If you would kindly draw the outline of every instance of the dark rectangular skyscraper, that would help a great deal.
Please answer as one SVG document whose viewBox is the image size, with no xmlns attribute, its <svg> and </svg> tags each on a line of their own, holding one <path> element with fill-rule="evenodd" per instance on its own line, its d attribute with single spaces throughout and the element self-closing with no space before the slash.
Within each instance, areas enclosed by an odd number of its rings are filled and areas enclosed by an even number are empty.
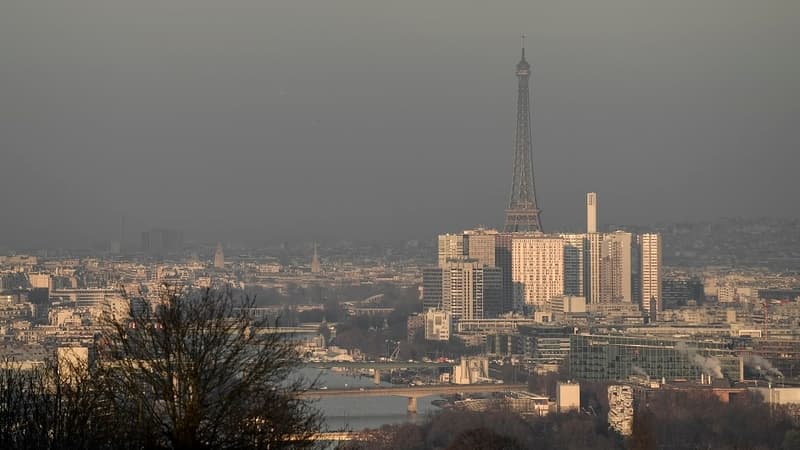
<svg viewBox="0 0 800 450">
<path fill-rule="evenodd" d="M 437 267 L 435 268 L 427 268 L 423 270 L 423 310 L 434 308 L 440 308 L 442 303 L 442 269 Z"/>
<path fill-rule="evenodd" d="M 183 232 L 177 230 L 165 229 L 154 229 L 142 233 L 142 250 L 148 253 L 159 255 L 162 254 L 176 252 L 183 250 L 184 245 Z"/>
</svg>

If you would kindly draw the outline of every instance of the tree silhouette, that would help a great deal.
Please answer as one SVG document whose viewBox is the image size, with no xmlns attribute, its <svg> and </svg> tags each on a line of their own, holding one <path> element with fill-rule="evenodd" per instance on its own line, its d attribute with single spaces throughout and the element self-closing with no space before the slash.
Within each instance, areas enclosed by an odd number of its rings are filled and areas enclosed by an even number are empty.
<svg viewBox="0 0 800 450">
<path fill-rule="evenodd" d="M 97 392 L 91 389 L 85 364 L 74 364 L 68 369 L 51 358 L 42 366 L 25 369 L 9 360 L 0 364 L 0 448 L 9 450 L 18 449 L 83 449 L 106 448 L 110 445 L 103 439 L 101 429 L 104 425 L 103 415 L 98 408 L 100 404 Z"/>
<path fill-rule="evenodd" d="M 297 395 L 310 386 L 307 381 L 294 375 L 300 360 L 295 347 L 284 335 L 275 332 L 275 325 L 253 317 L 250 308 L 255 304 L 252 298 L 234 298 L 229 290 L 210 290 L 183 292 L 167 287 L 156 304 L 131 309 L 126 317 L 106 316 L 94 384 L 119 419 L 114 431 L 136 447 L 156 447 L 180 449 L 223 448 L 301 448 L 313 445 L 311 438 L 321 425 L 321 415 Z"/>
<path fill-rule="evenodd" d="M 489 429 L 485 428 L 477 428 L 460 433 L 447 448 L 449 450 L 471 450 L 475 449 L 490 450 L 524 450 L 524 447 L 514 438 L 500 435 Z"/>
</svg>

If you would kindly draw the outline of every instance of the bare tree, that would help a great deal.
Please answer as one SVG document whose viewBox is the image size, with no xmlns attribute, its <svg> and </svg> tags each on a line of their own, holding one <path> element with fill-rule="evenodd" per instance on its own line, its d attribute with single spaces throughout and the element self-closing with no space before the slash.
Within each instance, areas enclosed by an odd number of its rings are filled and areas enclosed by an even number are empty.
<svg viewBox="0 0 800 450">
<path fill-rule="evenodd" d="M 48 360 L 41 366 L 26 369 L 8 360 L 0 364 L 0 449 L 90 449 L 109 448 L 109 443 L 99 438 L 103 433 L 98 432 L 105 422 L 99 412 L 97 392 L 93 391 L 88 380 L 89 375 L 85 363 L 74 363 L 68 368 L 54 360 Z"/>
<path fill-rule="evenodd" d="M 131 307 L 127 317 L 107 317 L 99 346 L 99 355 L 94 381 L 109 407 L 119 419 L 114 432 L 133 447 L 155 447 L 179 449 L 216 448 L 302 448 L 313 446 L 312 436 L 321 428 L 321 416 L 307 401 L 299 398 L 298 394 L 309 387 L 309 383 L 295 373 L 300 361 L 295 345 L 285 336 L 275 332 L 275 325 L 252 317 L 253 298 L 234 298 L 230 290 L 179 291 L 167 288 L 156 304 L 139 303 L 139 307 Z"/>
</svg>

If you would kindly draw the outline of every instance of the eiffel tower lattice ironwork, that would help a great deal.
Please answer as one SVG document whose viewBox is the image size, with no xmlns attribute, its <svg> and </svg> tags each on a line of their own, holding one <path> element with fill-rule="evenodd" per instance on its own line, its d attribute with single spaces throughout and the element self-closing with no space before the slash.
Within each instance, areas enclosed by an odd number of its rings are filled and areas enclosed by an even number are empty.
<svg viewBox="0 0 800 450">
<path fill-rule="evenodd" d="M 530 65 L 525 59 L 524 34 L 523 37 L 522 56 L 516 67 L 516 74 L 518 78 L 517 116 L 515 140 L 515 152 L 512 183 L 508 209 L 506 208 L 504 232 L 514 232 L 543 231 L 540 216 L 540 210 L 537 205 L 533 171 L 530 104 L 529 95 Z"/>
</svg>

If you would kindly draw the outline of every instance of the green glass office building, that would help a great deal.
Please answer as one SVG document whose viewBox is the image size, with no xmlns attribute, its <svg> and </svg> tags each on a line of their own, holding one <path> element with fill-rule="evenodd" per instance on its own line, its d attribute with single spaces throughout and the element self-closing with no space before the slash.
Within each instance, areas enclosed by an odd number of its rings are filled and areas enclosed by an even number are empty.
<svg viewBox="0 0 800 450">
<path fill-rule="evenodd" d="M 737 380 L 739 372 L 739 360 L 732 350 L 732 343 L 724 340 L 710 341 L 688 341 L 650 337 L 580 334 L 570 336 L 569 366 L 572 378 L 589 380 L 624 380 L 633 375 L 646 373 L 652 378 L 672 380 L 676 379 L 699 380 L 702 373 L 709 374 L 720 373 L 729 380 Z"/>
</svg>

